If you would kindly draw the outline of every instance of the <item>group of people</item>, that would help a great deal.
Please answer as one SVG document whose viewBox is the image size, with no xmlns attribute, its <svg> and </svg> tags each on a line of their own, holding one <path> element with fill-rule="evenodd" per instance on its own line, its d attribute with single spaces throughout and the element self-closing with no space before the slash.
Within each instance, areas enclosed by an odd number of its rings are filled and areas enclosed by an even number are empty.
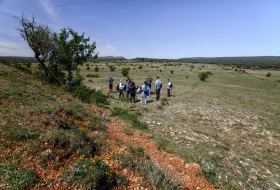
<svg viewBox="0 0 280 190">
<path fill-rule="evenodd" d="M 152 84 L 152 78 L 149 78 L 144 81 L 142 86 L 136 86 L 134 80 L 128 77 L 127 78 L 125 82 L 124 82 L 122 78 L 116 88 L 119 93 L 119 98 L 123 97 L 124 99 L 125 93 L 127 98 L 130 98 L 130 102 L 136 102 L 136 94 L 139 93 L 140 95 L 140 103 L 146 103 L 148 97 L 149 98 L 150 97 Z M 160 93 L 162 86 L 162 82 L 160 81 L 158 76 L 157 75 L 155 82 L 156 101 L 159 101 L 160 97 Z M 110 75 L 106 80 L 108 81 L 109 90 L 109 94 L 113 92 L 113 84 L 114 78 Z M 171 79 L 168 79 L 167 88 L 167 97 L 170 97 L 170 92 L 172 88 L 172 84 L 170 80 Z"/>
</svg>

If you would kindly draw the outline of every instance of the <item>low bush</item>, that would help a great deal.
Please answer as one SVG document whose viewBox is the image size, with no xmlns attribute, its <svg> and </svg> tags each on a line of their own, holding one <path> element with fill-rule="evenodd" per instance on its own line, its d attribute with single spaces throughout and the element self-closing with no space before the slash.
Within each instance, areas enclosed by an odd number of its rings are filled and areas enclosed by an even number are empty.
<svg viewBox="0 0 280 190">
<path fill-rule="evenodd" d="M 84 188 L 89 189 L 108 189 L 117 183 L 117 175 L 113 172 L 111 168 L 100 159 L 97 157 L 94 158 L 84 158 L 76 161 L 73 166 L 71 166 L 64 170 L 62 174 L 61 179 L 67 183 L 69 185 L 74 185 L 78 184 L 83 186 Z"/>
<path fill-rule="evenodd" d="M 202 172 L 203 176 L 217 188 L 219 187 L 219 186 L 216 175 L 216 168 L 215 164 L 214 164 L 211 162 L 207 162 L 203 165 L 202 170 Z"/>
<path fill-rule="evenodd" d="M 63 154 L 58 157 L 61 159 L 69 156 L 75 151 L 73 150 L 77 150 L 79 155 L 93 156 L 94 153 L 96 149 L 96 145 L 93 138 L 85 131 L 81 129 L 77 128 L 78 129 L 66 129 L 68 130 L 61 129 L 57 129 L 53 130 L 48 134 L 44 137 L 45 141 L 50 145 L 54 147 L 57 147 L 58 152 L 60 148 L 62 151 L 63 149 Z"/>
<path fill-rule="evenodd" d="M 110 72 L 111 71 L 115 71 L 116 69 L 116 67 L 112 65 L 109 65 Z"/>
<path fill-rule="evenodd" d="M 129 73 L 130 68 L 122 68 L 121 72 L 124 77 L 127 77 Z"/>
<path fill-rule="evenodd" d="M 180 190 L 180 180 L 176 178 L 178 177 L 172 176 L 171 177 L 167 175 L 155 165 L 155 164 L 148 160 L 143 160 L 138 163 L 138 165 L 140 172 L 144 177 L 146 179 L 151 183 L 151 185 L 157 189 L 166 190 Z"/>
<path fill-rule="evenodd" d="M 83 85 L 77 85 L 71 86 L 70 91 L 71 95 L 72 93 L 74 97 L 78 98 L 84 102 L 89 103 L 93 103 L 97 105 L 109 105 L 109 101 L 107 100 L 107 96 L 103 94 L 101 90 L 90 89 L 90 88 L 85 85 L 81 84 Z"/>
<path fill-rule="evenodd" d="M 32 70 L 30 68 L 24 67 L 19 63 L 15 63 L 13 66 L 17 69 L 27 73 L 30 74 L 32 74 Z"/>
<path fill-rule="evenodd" d="M 19 169 L 13 164 L 8 163 L 6 162 L 7 163 L 2 163 L 0 166 L 0 179 L 4 181 L 8 188 L 6 189 L 29 189 L 33 187 L 36 183 L 37 179 L 37 177 L 35 173 L 28 169 Z"/>
<path fill-rule="evenodd" d="M 205 81 L 208 77 L 209 76 L 208 73 L 204 72 L 202 72 L 198 74 L 198 76 L 201 81 Z"/>
<path fill-rule="evenodd" d="M 86 77 L 93 78 L 99 78 L 99 74 L 87 74 Z"/>
<path fill-rule="evenodd" d="M 272 76 L 271 75 L 271 73 L 269 72 L 265 75 L 268 77 Z"/>
<path fill-rule="evenodd" d="M 95 66 L 94 71 L 97 72 L 99 71 L 99 67 L 97 66 Z"/>
</svg>

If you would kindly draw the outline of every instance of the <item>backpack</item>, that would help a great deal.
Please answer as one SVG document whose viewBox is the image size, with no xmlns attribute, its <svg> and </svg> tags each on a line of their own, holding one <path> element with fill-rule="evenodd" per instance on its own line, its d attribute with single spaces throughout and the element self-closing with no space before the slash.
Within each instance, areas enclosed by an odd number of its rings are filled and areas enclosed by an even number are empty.
<svg viewBox="0 0 280 190">
<path fill-rule="evenodd" d="M 173 84 L 171 82 L 170 84 L 170 88 L 172 89 L 173 88 Z"/>
<path fill-rule="evenodd" d="M 119 83 L 116 87 L 116 90 L 119 91 Z"/>
<path fill-rule="evenodd" d="M 148 85 L 145 85 L 144 90 L 145 92 L 149 91 L 149 89 Z"/>
<path fill-rule="evenodd" d="M 109 81 L 109 85 L 112 85 L 113 84 L 113 80 L 111 78 Z"/>
<path fill-rule="evenodd" d="M 160 90 L 162 87 L 162 83 L 160 83 L 159 86 Z"/>
</svg>

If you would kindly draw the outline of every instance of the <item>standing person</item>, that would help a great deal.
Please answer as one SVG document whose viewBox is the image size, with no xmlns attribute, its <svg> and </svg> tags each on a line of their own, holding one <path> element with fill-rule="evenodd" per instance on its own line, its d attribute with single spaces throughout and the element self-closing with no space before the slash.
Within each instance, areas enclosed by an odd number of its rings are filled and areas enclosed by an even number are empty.
<svg viewBox="0 0 280 190">
<path fill-rule="evenodd" d="M 167 88 L 167 97 L 170 97 L 170 92 L 172 88 L 172 84 L 170 80 L 171 79 L 168 79 Z"/>
<path fill-rule="evenodd" d="M 145 81 L 143 85 L 142 86 L 142 91 L 140 95 L 140 99 L 141 99 L 140 103 L 143 103 L 143 100 L 146 105 L 147 96 L 148 98 L 149 94 L 149 87 L 146 81 Z"/>
<path fill-rule="evenodd" d="M 108 76 L 106 80 L 108 81 L 109 90 L 109 93 L 112 93 L 113 91 L 113 84 L 114 78 L 112 76 L 109 76 L 109 78 Z"/>
<path fill-rule="evenodd" d="M 157 75 L 155 83 L 156 91 L 156 100 L 157 102 L 160 98 L 160 91 L 162 86 L 162 82 L 160 81 L 158 76 Z"/>
<path fill-rule="evenodd" d="M 149 86 L 151 92 L 152 82 L 152 77 L 150 77 L 149 80 Z"/>
<path fill-rule="evenodd" d="M 130 97 L 130 101 L 131 103 L 133 99 L 133 102 L 137 102 L 135 101 L 136 91 L 136 87 L 134 82 L 133 79 L 130 79 L 131 83 L 130 81 L 129 89 Z"/>
<path fill-rule="evenodd" d="M 120 97 L 124 98 L 124 88 L 125 84 L 124 86 L 123 81 L 121 78 L 119 85 L 119 98 L 122 98 Z"/>
<path fill-rule="evenodd" d="M 129 98 L 129 90 L 130 80 L 127 79 L 126 82 L 125 86 L 126 92 L 126 98 Z"/>
</svg>

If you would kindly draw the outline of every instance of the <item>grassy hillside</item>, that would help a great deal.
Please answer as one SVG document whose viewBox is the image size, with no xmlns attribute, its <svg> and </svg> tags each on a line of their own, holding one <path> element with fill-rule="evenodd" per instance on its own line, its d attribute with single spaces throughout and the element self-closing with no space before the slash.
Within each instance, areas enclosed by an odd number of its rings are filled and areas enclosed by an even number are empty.
<svg viewBox="0 0 280 190">
<path fill-rule="evenodd" d="M 1 189 L 24 189 L 33 187 L 37 189 L 53 189 L 60 185 L 62 189 L 67 189 L 66 183 L 70 185 L 74 183 L 76 187 L 82 186 L 89 186 L 94 187 L 94 185 L 84 182 L 78 183 L 76 180 L 82 177 L 86 178 L 86 170 L 82 176 L 77 175 L 75 179 L 67 168 L 74 164 L 77 170 L 83 166 L 94 167 L 98 173 L 89 178 L 97 183 L 96 187 L 110 187 L 117 177 L 110 171 L 109 167 L 100 161 L 99 165 L 91 165 L 86 158 L 92 158 L 96 155 L 100 145 L 98 139 L 105 135 L 105 126 L 97 115 L 91 113 L 85 109 L 83 103 L 57 88 L 43 84 L 32 77 L 12 67 L 0 64 L 0 77 L 1 85 L 0 97 L 1 101 L 0 118 L 1 123 L 0 132 L 0 147 L 1 151 L 0 160 L 0 185 Z M 94 136 L 89 134 L 85 129 L 96 133 L 99 137 Z M 81 158 L 84 163 L 75 162 Z M 111 177 L 108 181 L 107 176 Z"/>
</svg>

